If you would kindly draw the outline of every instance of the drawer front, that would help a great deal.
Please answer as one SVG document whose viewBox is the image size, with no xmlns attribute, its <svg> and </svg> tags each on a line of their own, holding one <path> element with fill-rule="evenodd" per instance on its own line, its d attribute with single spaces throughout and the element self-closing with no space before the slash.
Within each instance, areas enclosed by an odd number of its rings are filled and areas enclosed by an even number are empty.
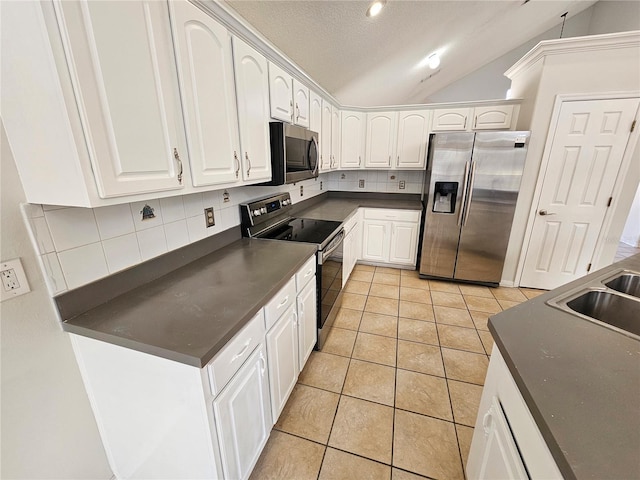
<svg viewBox="0 0 640 480">
<path fill-rule="evenodd" d="M 287 310 L 290 305 L 295 304 L 296 296 L 295 275 L 274 297 L 265 307 L 265 314 L 266 330 L 269 330 L 286 310 Z"/>
<path fill-rule="evenodd" d="M 356 225 L 360 219 L 360 209 L 358 209 L 344 224 L 344 230 L 346 236 Z"/>
<path fill-rule="evenodd" d="M 305 264 L 296 274 L 296 289 L 298 293 L 301 292 L 310 280 L 315 277 L 316 271 L 316 264 L 317 262 L 315 254 Z"/>
<path fill-rule="evenodd" d="M 364 216 L 365 219 L 378 220 L 399 221 L 414 222 L 419 222 L 421 212 L 416 210 L 405 210 L 383 209 L 365 209 Z"/>
<path fill-rule="evenodd" d="M 251 354 L 257 345 L 263 341 L 265 333 L 264 318 L 264 311 L 261 309 L 257 315 L 239 332 L 235 335 L 213 359 L 208 365 L 209 376 L 212 393 L 215 396 L 221 391 L 233 376 L 240 368 L 244 362 Z"/>
</svg>

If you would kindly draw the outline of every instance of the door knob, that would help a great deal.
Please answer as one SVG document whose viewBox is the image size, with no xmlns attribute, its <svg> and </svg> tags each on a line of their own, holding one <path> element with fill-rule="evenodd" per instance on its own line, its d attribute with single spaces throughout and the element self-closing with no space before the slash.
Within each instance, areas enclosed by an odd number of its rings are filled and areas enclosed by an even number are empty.
<svg viewBox="0 0 640 480">
<path fill-rule="evenodd" d="M 546 211 L 548 210 L 541 210 L 537 213 L 542 216 L 555 215 L 555 213 L 550 213 Z"/>
</svg>

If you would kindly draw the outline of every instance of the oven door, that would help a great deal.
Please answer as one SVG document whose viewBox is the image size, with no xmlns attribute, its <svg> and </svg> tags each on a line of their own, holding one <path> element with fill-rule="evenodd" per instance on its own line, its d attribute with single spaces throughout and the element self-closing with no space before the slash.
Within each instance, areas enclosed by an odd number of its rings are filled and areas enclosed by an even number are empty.
<svg viewBox="0 0 640 480">
<path fill-rule="evenodd" d="M 340 231 L 329 243 L 326 248 L 318 252 L 318 272 L 317 277 L 319 297 L 318 302 L 319 313 L 318 317 L 319 339 L 318 337 L 319 347 L 321 349 L 323 337 L 326 337 L 328 327 L 332 325 L 342 302 L 342 249 L 343 245 L 344 231 Z M 326 326 L 327 330 L 323 330 Z"/>
</svg>

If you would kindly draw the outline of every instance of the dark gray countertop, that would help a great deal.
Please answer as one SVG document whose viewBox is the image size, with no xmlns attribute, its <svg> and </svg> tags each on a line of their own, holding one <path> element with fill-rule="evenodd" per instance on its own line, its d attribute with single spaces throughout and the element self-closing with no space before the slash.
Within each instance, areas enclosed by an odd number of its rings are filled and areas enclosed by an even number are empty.
<svg viewBox="0 0 640 480">
<path fill-rule="evenodd" d="M 200 259 L 64 322 L 64 330 L 198 367 L 202 367 L 258 312 L 316 251 L 317 247 L 310 244 L 269 240 L 241 239 Z"/>
<path fill-rule="evenodd" d="M 361 207 L 370 208 L 386 208 L 393 209 L 422 210 L 422 203 L 418 200 L 396 200 L 392 198 L 369 198 L 363 196 L 358 198 L 336 198 L 330 197 L 325 200 L 302 211 L 296 212 L 296 216 L 315 219 L 319 219 L 339 221 L 344 221 L 355 212 L 357 208 Z"/>
<path fill-rule="evenodd" d="M 640 342 L 622 334 L 549 306 L 545 302 L 596 278 L 606 272 L 624 268 L 640 272 L 640 254 L 596 272 L 494 316 L 489 320 L 489 328 L 564 478 L 591 479 L 640 479 Z"/>
</svg>

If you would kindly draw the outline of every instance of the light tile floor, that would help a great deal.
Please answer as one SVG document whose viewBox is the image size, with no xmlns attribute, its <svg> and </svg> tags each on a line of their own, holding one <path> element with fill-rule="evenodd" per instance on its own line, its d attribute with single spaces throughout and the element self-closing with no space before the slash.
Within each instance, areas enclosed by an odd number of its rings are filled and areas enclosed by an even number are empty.
<svg viewBox="0 0 640 480">
<path fill-rule="evenodd" d="M 493 341 L 487 326 L 487 317 L 544 292 L 522 288 L 495 288 L 420 279 L 416 271 L 357 265 L 345 289 L 343 306 L 321 352 L 313 352 L 269 439 L 252 475 L 251 479 L 337 479 L 414 480 L 426 477 L 436 479 L 462 479 Z"/>
<path fill-rule="evenodd" d="M 629 245 L 622 242 L 619 242 L 618 248 L 615 256 L 614 261 L 615 262 L 622 260 L 625 258 L 638 254 L 640 254 L 640 248 Z"/>
</svg>

